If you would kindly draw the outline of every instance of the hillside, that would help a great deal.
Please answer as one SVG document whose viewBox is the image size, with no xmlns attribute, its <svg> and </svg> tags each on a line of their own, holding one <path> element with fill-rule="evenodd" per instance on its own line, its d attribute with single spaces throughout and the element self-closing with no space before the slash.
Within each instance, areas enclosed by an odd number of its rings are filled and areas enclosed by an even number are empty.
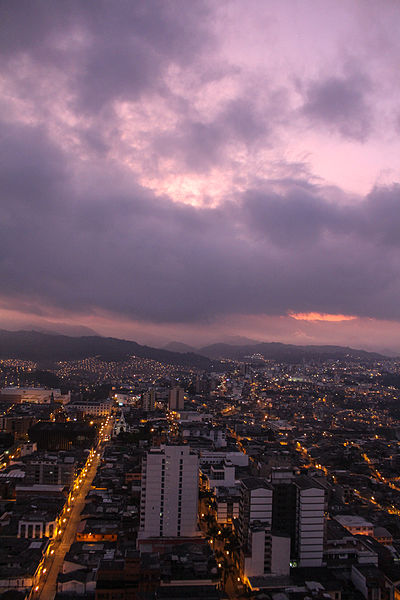
<svg viewBox="0 0 400 600">
<path fill-rule="evenodd" d="M 167 345 L 162 348 L 165 350 L 181 353 L 196 353 L 196 348 L 195 348 L 181 342 L 178 342 L 174 341 L 167 344 Z"/>
<path fill-rule="evenodd" d="M 214 344 L 197 349 L 199 353 L 211 359 L 225 359 L 243 360 L 247 357 L 256 354 L 260 354 L 266 359 L 272 359 L 283 362 L 301 362 L 305 360 L 349 359 L 359 361 L 368 361 L 383 360 L 388 358 L 380 354 L 346 347 L 336 346 L 300 346 L 274 342 L 270 343 L 260 343 L 249 345 Z"/>
<path fill-rule="evenodd" d="M 254 354 L 260 354 L 266 359 L 295 363 L 310 360 L 344 359 L 368 362 L 387 359 L 381 354 L 339 346 L 299 346 L 275 342 L 243 345 L 235 345 L 220 343 L 203 347 L 195 351 L 186 351 L 192 347 L 177 343 L 171 343 L 170 350 L 160 349 L 138 344 L 137 342 L 91 335 L 76 337 L 32 331 L 12 331 L 0 330 L 0 358 L 16 358 L 35 361 L 40 364 L 61 361 L 79 360 L 86 357 L 99 356 L 105 360 L 120 361 L 131 355 L 154 360 L 167 364 L 179 365 L 207 370 L 219 370 L 220 366 L 217 362 L 221 359 L 246 360 Z"/>
<path fill-rule="evenodd" d="M 163 363 L 195 367 L 206 370 L 212 368 L 212 361 L 206 357 L 191 352 L 179 353 L 142 345 L 132 341 L 96 336 L 71 337 L 65 335 L 41 333 L 34 331 L 19 331 L 15 332 L 0 330 L 0 358 L 16 358 L 38 362 L 49 362 L 77 360 L 92 356 L 100 356 L 106 360 L 122 360 L 129 355 L 133 355 L 143 358 L 152 359 Z"/>
</svg>

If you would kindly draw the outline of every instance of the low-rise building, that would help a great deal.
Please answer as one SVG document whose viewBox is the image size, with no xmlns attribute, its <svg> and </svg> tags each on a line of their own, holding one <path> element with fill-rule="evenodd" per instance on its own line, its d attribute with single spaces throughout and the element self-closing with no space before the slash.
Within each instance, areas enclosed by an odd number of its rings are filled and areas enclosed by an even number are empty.
<svg viewBox="0 0 400 600">
<path fill-rule="evenodd" d="M 374 528 L 373 524 L 368 521 L 364 518 L 360 516 L 356 515 L 338 515 L 334 518 L 353 535 L 363 535 L 374 536 Z"/>
</svg>

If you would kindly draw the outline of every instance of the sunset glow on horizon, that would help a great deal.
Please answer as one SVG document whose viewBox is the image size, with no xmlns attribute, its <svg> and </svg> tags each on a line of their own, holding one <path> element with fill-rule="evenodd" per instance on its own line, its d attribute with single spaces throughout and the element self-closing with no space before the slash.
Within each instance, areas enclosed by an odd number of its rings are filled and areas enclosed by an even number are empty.
<svg viewBox="0 0 400 600">
<path fill-rule="evenodd" d="M 350 321 L 358 318 L 355 316 L 335 314 L 323 314 L 315 312 L 311 312 L 309 313 L 289 313 L 290 317 L 296 320 L 311 321 L 318 321 L 335 322 Z"/>
</svg>

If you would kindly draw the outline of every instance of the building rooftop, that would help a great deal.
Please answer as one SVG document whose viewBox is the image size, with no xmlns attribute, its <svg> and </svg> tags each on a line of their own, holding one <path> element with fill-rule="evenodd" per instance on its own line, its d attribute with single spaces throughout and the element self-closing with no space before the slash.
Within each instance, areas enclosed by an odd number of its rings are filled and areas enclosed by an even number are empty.
<svg viewBox="0 0 400 600">
<path fill-rule="evenodd" d="M 249 490 L 253 490 L 261 488 L 267 489 L 272 491 L 273 489 L 271 485 L 263 478 L 252 477 L 248 477 L 243 479 L 242 480 L 242 485 L 248 489 Z"/>
<path fill-rule="evenodd" d="M 303 490 L 310 489 L 323 489 L 319 484 L 319 483 L 309 477 L 305 475 L 301 475 L 301 476 L 295 478 L 294 482 L 296 486 Z"/>
<path fill-rule="evenodd" d="M 342 525 L 345 527 L 360 527 L 360 526 L 373 528 L 373 524 L 365 519 L 364 517 L 356 515 L 336 515 L 334 518 Z"/>
</svg>

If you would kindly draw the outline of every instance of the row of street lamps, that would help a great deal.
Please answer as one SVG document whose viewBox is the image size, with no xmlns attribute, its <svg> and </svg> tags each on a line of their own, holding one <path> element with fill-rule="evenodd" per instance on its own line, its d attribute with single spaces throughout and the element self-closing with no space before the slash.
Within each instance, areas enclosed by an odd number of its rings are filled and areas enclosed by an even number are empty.
<svg viewBox="0 0 400 600">
<path fill-rule="evenodd" d="M 50 541 L 36 570 L 34 577 L 34 584 L 28 598 L 33 599 L 35 594 L 40 591 L 40 586 L 41 578 L 47 574 L 49 570 L 45 565 L 48 560 L 52 560 L 55 552 L 54 546 L 56 543 L 61 544 L 63 534 L 68 524 L 68 520 L 71 515 L 72 509 L 83 484 L 88 474 L 90 468 L 96 456 L 100 458 L 100 454 L 99 448 L 101 444 L 108 439 L 105 430 L 109 423 L 110 416 L 106 420 L 102 425 L 99 433 L 98 442 L 96 448 L 92 447 L 84 465 L 77 476 L 71 488 L 66 501 L 60 514 L 57 520 L 57 525 L 53 537 Z"/>
</svg>

